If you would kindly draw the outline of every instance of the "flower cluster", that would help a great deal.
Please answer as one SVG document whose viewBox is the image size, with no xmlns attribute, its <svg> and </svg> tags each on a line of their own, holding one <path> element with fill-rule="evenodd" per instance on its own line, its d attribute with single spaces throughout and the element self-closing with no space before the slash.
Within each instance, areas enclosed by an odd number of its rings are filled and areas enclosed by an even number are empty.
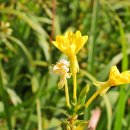
<svg viewBox="0 0 130 130">
<path fill-rule="evenodd" d="M 58 61 L 56 65 L 54 65 L 53 70 L 54 74 L 56 74 L 60 75 L 60 80 L 58 84 L 58 88 L 60 89 L 64 87 L 66 79 L 66 78 L 70 78 L 71 76 L 71 74 L 67 72 L 69 72 L 69 62 L 66 60 L 63 59 L 59 61 L 59 63 Z"/>
<path fill-rule="evenodd" d="M 66 36 L 60 36 L 62 35 L 56 36 L 56 41 L 52 41 L 52 42 L 59 50 L 67 55 L 70 61 L 70 69 L 73 79 L 73 100 L 75 101 L 77 100 L 77 96 L 76 91 L 77 91 L 76 84 L 76 75 L 79 71 L 79 67 L 76 55 L 79 51 L 84 45 L 88 39 L 88 36 L 82 36 L 80 31 L 76 31 L 76 33 L 71 32 L 73 31 L 69 31 L 64 35 Z"/>
<path fill-rule="evenodd" d="M 76 55 L 79 51 L 84 45 L 88 39 L 88 37 L 87 35 L 83 36 L 81 35 L 80 31 L 76 31 L 76 33 L 74 33 L 70 31 L 69 31 L 64 35 L 66 36 L 60 36 L 62 35 L 56 36 L 56 41 L 52 41 L 52 42 L 59 50 L 67 55 L 70 61 L 70 70 L 72 74 L 73 77 L 74 95 L 73 97 L 76 98 L 76 73 L 79 72 L 79 67 Z M 112 66 L 112 68 L 111 68 L 108 80 L 106 82 L 102 82 L 96 81 L 94 84 L 101 87 L 105 87 L 104 88 L 100 94 L 107 92 L 108 89 L 112 86 L 116 86 L 124 84 L 130 83 L 130 72 L 128 71 L 127 71 L 120 73 L 116 66 Z M 68 69 L 69 65 L 66 61 L 61 61 L 55 65 L 54 68 L 54 72 L 60 75 L 61 77 L 59 84 L 58 83 L 59 88 L 61 88 L 63 87 L 65 83 L 65 79 L 71 76 L 68 74 L 69 68 Z"/>
<path fill-rule="evenodd" d="M 116 66 L 112 66 L 109 75 L 108 80 L 105 82 L 94 81 L 94 84 L 98 86 L 99 89 L 86 101 L 86 94 L 88 89 L 83 88 L 83 89 L 79 95 L 78 100 L 77 97 L 77 93 L 76 95 L 77 87 L 77 81 L 76 76 L 79 71 L 79 67 L 77 59 L 77 54 L 87 41 L 88 40 L 88 36 L 82 36 L 80 32 L 81 31 L 76 31 L 76 34 L 70 31 L 66 33 L 65 36 L 56 36 L 56 41 L 51 42 L 62 52 L 67 55 L 70 62 L 67 61 L 62 59 L 55 65 L 54 64 L 53 71 L 54 73 L 60 75 L 60 80 L 58 84 L 58 87 L 59 89 L 64 87 L 65 89 L 66 105 L 69 109 L 68 113 L 72 114 L 69 119 L 66 126 L 73 130 L 84 129 L 81 127 L 82 125 L 75 126 L 75 122 L 77 119 L 78 115 L 80 115 L 86 106 L 86 109 L 94 99 L 99 95 L 101 95 L 107 92 L 111 86 L 116 86 L 130 83 L 130 71 L 125 71 L 121 73 L 119 71 Z M 67 82 L 67 78 L 71 78 L 70 77 L 72 73 L 73 80 L 73 98 L 72 102 L 70 102 L 69 97 L 69 91 Z M 70 71 L 71 73 L 69 73 L 69 69 L 70 67 Z"/>
</svg>

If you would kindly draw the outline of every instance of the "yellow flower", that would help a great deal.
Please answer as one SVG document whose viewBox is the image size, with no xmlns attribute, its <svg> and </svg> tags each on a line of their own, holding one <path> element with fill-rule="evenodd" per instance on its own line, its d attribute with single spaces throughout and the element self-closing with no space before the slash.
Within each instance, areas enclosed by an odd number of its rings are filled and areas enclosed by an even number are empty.
<svg viewBox="0 0 130 130">
<path fill-rule="evenodd" d="M 110 86 L 115 86 L 119 85 L 126 84 L 130 83 L 130 71 L 125 71 L 121 73 L 119 71 L 116 66 L 113 66 L 110 71 L 109 78 L 107 82 L 108 82 Z"/>
<path fill-rule="evenodd" d="M 95 81 L 94 84 L 99 87 L 104 87 L 104 90 L 100 93 L 101 95 L 107 92 L 110 87 L 112 86 L 116 86 L 124 84 L 126 84 L 130 83 L 130 71 L 125 71 L 121 73 L 119 71 L 116 66 L 112 66 L 110 71 L 108 80 L 105 82 L 103 82 Z"/>
<path fill-rule="evenodd" d="M 86 42 L 88 38 L 88 36 L 82 36 L 80 31 L 76 31 L 75 35 L 72 31 L 70 31 L 66 33 L 65 36 L 56 36 L 56 41 L 52 41 L 53 44 L 62 52 L 66 54 L 69 58 L 71 63 L 70 62 L 71 66 L 70 64 L 71 67 L 74 62 L 76 69 L 75 67 L 76 74 L 79 70 L 78 64 L 77 60 L 76 55 L 79 51 L 84 45 Z M 71 68 L 72 70 L 72 67 Z"/>
<path fill-rule="evenodd" d="M 60 51 L 64 53 L 69 57 L 70 63 L 70 68 L 73 78 L 73 98 L 75 102 L 77 100 L 76 93 L 76 75 L 78 71 L 79 73 L 79 67 L 76 55 L 79 51 L 84 45 L 88 39 L 88 36 L 82 36 L 80 31 L 76 31 L 76 33 L 74 33 L 70 31 L 66 33 L 65 36 L 56 36 L 56 41 L 52 41 L 52 42 Z"/>
<path fill-rule="evenodd" d="M 60 75 L 60 80 L 58 84 L 58 88 L 60 89 L 64 87 L 66 80 L 66 78 L 70 78 L 71 74 L 67 72 L 69 72 L 69 62 L 63 59 L 59 61 L 59 63 L 58 61 L 56 65 L 54 65 L 53 70 L 54 74 L 56 74 Z"/>
<path fill-rule="evenodd" d="M 87 102 L 86 101 L 85 107 L 88 107 L 92 101 L 96 98 L 96 96 L 100 94 L 101 95 L 107 92 L 111 86 L 115 86 L 119 85 L 126 84 L 130 83 L 130 71 L 125 71 L 121 73 L 119 71 L 116 66 L 112 66 L 112 68 L 111 68 L 108 80 L 105 82 L 94 81 L 94 84 L 99 87 L 100 87 L 92 96 Z"/>
<path fill-rule="evenodd" d="M 75 35 L 74 33 L 70 31 L 66 33 L 65 36 L 56 36 L 56 41 L 51 42 L 57 47 L 57 48 L 68 56 L 71 57 L 77 54 L 82 47 L 83 47 L 86 42 L 88 38 L 88 36 L 82 36 L 80 32 L 81 31 L 76 31 Z"/>
</svg>

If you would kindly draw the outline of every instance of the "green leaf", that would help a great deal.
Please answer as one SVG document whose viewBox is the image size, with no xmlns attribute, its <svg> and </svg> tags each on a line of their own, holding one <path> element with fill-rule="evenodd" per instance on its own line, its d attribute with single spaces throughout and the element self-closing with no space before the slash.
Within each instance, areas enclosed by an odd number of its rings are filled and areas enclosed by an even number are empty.
<svg viewBox="0 0 130 130">
<path fill-rule="evenodd" d="M 36 92 L 37 91 L 39 86 L 38 79 L 37 80 L 36 76 L 32 76 L 31 79 L 32 91 L 32 92 Z"/>
<path fill-rule="evenodd" d="M 83 106 L 79 106 L 79 107 L 76 112 L 77 115 L 81 115 L 84 114 L 85 107 Z"/>
<path fill-rule="evenodd" d="M 75 130 L 82 130 L 86 129 L 86 127 L 88 123 L 88 121 L 84 120 L 77 120 L 75 123 L 77 126 Z"/>
<path fill-rule="evenodd" d="M 15 92 L 15 91 L 9 88 L 5 88 L 13 104 L 13 105 L 17 105 L 22 102 L 22 101 Z"/>
<path fill-rule="evenodd" d="M 121 88 L 120 92 L 119 99 L 117 106 L 117 111 L 116 109 L 117 113 L 115 120 L 114 126 L 114 130 L 121 130 L 122 128 L 122 121 L 124 114 L 125 110 L 126 98 L 126 93 L 124 88 Z"/>
<path fill-rule="evenodd" d="M 0 103 L 0 112 L 4 112 L 4 104 L 1 100 Z"/>
<path fill-rule="evenodd" d="M 8 48 L 10 50 L 15 53 L 17 53 L 17 51 L 13 45 L 7 40 L 6 39 L 5 44 Z"/>
<path fill-rule="evenodd" d="M 86 99 L 86 95 L 89 90 L 89 85 L 87 85 L 87 86 L 83 88 L 79 96 L 78 100 L 78 104 L 83 105 L 84 105 Z"/>
<path fill-rule="evenodd" d="M 6 92 L 5 92 L 3 80 L 2 69 L 2 65 L 0 60 L 0 95 L 4 105 L 4 109 L 6 117 L 7 124 L 8 128 L 8 130 L 12 130 L 11 117 L 10 109 L 8 101 Z"/>
</svg>

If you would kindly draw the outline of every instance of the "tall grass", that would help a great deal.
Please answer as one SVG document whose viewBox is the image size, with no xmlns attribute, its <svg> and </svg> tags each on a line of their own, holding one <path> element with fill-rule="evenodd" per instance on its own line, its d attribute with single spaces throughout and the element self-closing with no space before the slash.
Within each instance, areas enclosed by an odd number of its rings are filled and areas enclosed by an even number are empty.
<svg viewBox="0 0 130 130">
<path fill-rule="evenodd" d="M 130 16 L 130 4 L 129 0 L 124 1 L 120 0 L 96 0 L 89 1 L 85 0 L 80 1 L 76 0 L 68 1 L 70 0 L 53 0 L 55 1 L 47 0 L 42 1 L 38 0 L 21 0 L 17 1 L 4 1 L 0 2 L 0 22 L 10 23 L 10 27 L 3 29 L 0 23 L 0 130 L 10 130 L 14 129 L 23 130 L 52 130 L 50 129 L 58 130 L 62 129 L 61 121 L 68 116 L 64 110 L 65 104 L 64 92 L 57 89 L 57 85 L 58 77 L 53 75 L 51 71 L 53 64 L 64 55 L 62 55 L 52 46 L 51 42 L 54 38 L 56 34 L 64 33 L 70 29 L 74 31 L 79 30 L 84 34 L 89 34 L 89 41 L 85 47 L 79 52 L 78 57 L 79 63 L 81 70 L 81 74 L 78 75 L 78 83 L 81 83 L 78 87 L 78 92 L 89 83 L 90 87 L 90 92 L 87 96 L 87 100 L 90 96 L 97 88 L 92 85 L 92 80 L 97 79 L 104 82 L 107 78 L 112 65 L 117 65 L 121 72 L 130 68 L 129 62 L 130 46 L 130 24 L 129 20 Z M 129 85 L 118 88 L 118 87 L 110 89 L 106 95 L 99 97 L 85 110 L 84 115 L 79 118 L 90 119 L 91 115 L 91 111 L 98 107 L 101 109 L 101 116 L 96 130 L 130 130 L 129 120 L 130 122 L 129 98 L 130 92 Z M 12 34 L 8 34 L 9 29 L 13 30 Z M 72 87 L 72 81 L 70 81 L 68 85 Z M 69 91 L 71 92 L 73 88 L 69 87 Z M 70 97 L 72 97 L 71 93 Z"/>
</svg>

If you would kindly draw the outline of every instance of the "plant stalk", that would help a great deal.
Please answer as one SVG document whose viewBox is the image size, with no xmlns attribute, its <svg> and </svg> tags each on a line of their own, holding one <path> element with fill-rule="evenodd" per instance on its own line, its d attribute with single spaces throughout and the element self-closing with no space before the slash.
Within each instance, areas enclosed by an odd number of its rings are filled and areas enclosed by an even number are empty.
<svg viewBox="0 0 130 130">
<path fill-rule="evenodd" d="M 87 102 L 86 101 L 85 107 L 88 107 L 93 100 L 100 94 L 101 94 L 101 91 L 102 93 L 105 89 L 109 88 L 109 86 L 105 84 L 104 86 L 103 86 L 95 92 Z"/>
<path fill-rule="evenodd" d="M 70 108 L 71 107 L 70 103 L 69 98 L 68 86 L 67 79 L 65 82 L 65 92 L 66 102 L 66 106 Z"/>
<path fill-rule="evenodd" d="M 42 118 L 41 109 L 40 100 L 38 99 L 36 100 L 37 110 L 38 122 L 38 130 L 42 130 Z"/>
<path fill-rule="evenodd" d="M 76 104 L 77 100 L 77 86 L 76 75 L 79 71 L 79 67 L 77 59 L 77 57 L 75 55 L 69 58 L 70 60 L 70 67 L 73 79 L 73 100 Z"/>
<path fill-rule="evenodd" d="M 77 96 L 77 91 L 76 78 L 76 72 L 73 76 L 73 98 L 75 102 L 77 99 L 76 94 Z"/>
</svg>

